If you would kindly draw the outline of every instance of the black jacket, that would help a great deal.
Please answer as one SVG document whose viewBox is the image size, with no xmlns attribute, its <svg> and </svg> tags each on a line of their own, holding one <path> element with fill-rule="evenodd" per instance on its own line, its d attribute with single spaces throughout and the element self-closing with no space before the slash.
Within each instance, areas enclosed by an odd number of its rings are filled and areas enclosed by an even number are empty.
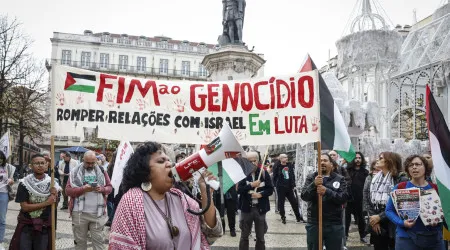
<svg viewBox="0 0 450 250">
<path fill-rule="evenodd" d="M 325 194 L 322 198 L 323 216 L 323 224 L 330 225 L 342 225 L 342 215 L 343 205 L 347 200 L 347 189 L 344 177 L 334 172 L 331 172 L 330 176 L 324 180 L 323 184 L 327 189 Z M 316 172 L 309 175 L 308 176 L 302 189 L 301 196 L 302 200 L 307 201 L 308 205 L 307 215 L 308 223 L 314 224 L 318 224 L 318 197 L 316 185 L 314 183 L 315 177 L 319 174 Z"/>
<path fill-rule="evenodd" d="M 352 165 L 347 166 L 347 171 L 350 177 L 351 181 L 350 189 L 351 191 L 351 201 L 359 202 L 362 206 L 363 195 L 363 192 L 365 181 L 369 173 L 365 166 L 361 166 L 358 170 Z"/>
<path fill-rule="evenodd" d="M 279 160 L 274 166 L 273 169 L 273 176 L 274 186 L 277 188 L 281 187 L 290 188 L 295 188 L 296 184 L 295 179 L 294 169 L 294 165 L 290 163 L 285 164 L 287 165 L 282 165 Z M 288 167 L 288 170 L 289 178 L 287 181 L 284 177 L 282 171 L 284 167 Z"/>
<path fill-rule="evenodd" d="M 257 191 L 262 194 L 262 197 L 258 199 L 258 209 L 260 214 L 264 214 L 270 210 L 270 205 L 269 198 L 273 193 L 273 185 L 269 174 L 265 170 L 261 177 L 260 181 L 265 183 L 263 187 L 258 188 Z M 239 201 L 239 206 L 242 212 L 249 213 L 251 210 L 252 198 L 248 191 L 254 190 L 248 182 L 253 182 L 252 176 L 251 174 L 239 182 L 238 187 L 238 194 L 240 194 Z M 255 180 L 259 177 L 260 168 L 258 168 L 255 173 Z"/>
</svg>

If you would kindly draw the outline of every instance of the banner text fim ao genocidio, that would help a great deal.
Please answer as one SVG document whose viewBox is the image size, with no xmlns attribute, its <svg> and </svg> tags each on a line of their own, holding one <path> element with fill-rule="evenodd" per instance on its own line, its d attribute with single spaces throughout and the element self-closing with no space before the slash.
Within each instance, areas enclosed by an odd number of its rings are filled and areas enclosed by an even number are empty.
<svg viewBox="0 0 450 250">
<path fill-rule="evenodd" d="M 128 104 L 137 94 L 151 101 L 153 105 L 157 107 L 161 106 L 161 100 L 167 95 L 178 95 L 182 88 L 190 88 L 185 98 L 194 114 L 202 115 L 209 114 L 205 117 L 174 115 L 170 113 L 154 112 L 136 112 L 113 110 L 106 111 L 97 109 L 68 109 L 58 108 L 56 114 L 57 121 L 75 121 L 102 122 L 118 124 L 131 124 L 145 126 L 169 126 L 172 122 L 176 128 L 197 128 L 220 129 L 224 121 L 228 122 L 232 129 L 245 129 L 247 128 L 241 116 L 230 117 L 214 116 L 210 114 L 239 110 L 248 112 L 250 135 L 270 134 L 270 120 L 258 120 L 260 111 L 281 110 L 286 108 L 297 109 L 308 109 L 314 106 L 315 98 L 315 92 L 314 79 L 308 75 L 301 76 L 297 79 L 290 77 L 289 82 L 273 77 L 265 81 L 260 81 L 252 84 L 247 82 L 222 84 L 216 83 L 197 83 L 186 85 L 180 84 L 171 86 L 164 84 L 160 84 L 153 80 L 148 80 L 144 83 L 138 79 L 115 76 L 101 73 L 95 102 L 102 103 L 105 89 L 117 90 L 115 103 L 120 104 Z M 308 133 L 307 117 L 303 115 L 293 114 L 281 118 L 277 116 L 273 117 L 273 123 L 275 127 L 275 134 L 294 133 Z M 263 101 L 261 96 L 271 96 Z M 206 88 L 206 93 L 199 91 Z M 284 123 L 281 130 L 279 124 Z"/>
</svg>

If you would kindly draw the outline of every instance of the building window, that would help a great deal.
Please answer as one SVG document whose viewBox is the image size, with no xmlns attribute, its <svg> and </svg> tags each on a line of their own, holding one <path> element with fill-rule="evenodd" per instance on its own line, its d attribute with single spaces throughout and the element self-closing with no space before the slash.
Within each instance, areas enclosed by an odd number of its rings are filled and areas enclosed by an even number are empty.
<svg viewBox="0 0 450 250">
<path fill-rule="evenodd" d="M 206 68 L 202 65 L 200 65 L 199 68 L 199 73 L 198 73 L 200 77 L 205 77 L 207 76 L 207 72 Z"/>
<path fill-rule="evenodd" d="M 182 61 L 182 73 L 181 71 L 182 75 L 184 75 L 189 76 L 190 74 L 190 61 Z"/>
<path fill-rule="evenodd" d="M 81 55 L 81 67 L 90 67 L 91 52 L 82 52 Z"/>
<path fill-rule="evenodd" d="M 71 50 L 62 50 L 61 64 L 64 65 L 71 65 Z"/>
<path fill-rule="evenodd" d="M 168 47 L 168 41 L 162 41 L 158 43 L 157 46 L 159 48 L 163 49 L 167 49 Z"/>
<path fill-rule="evenodd" d="M 106 42 L 111 43 L 113 42 L 113 38 L 111 37 L 109 36 L 111 35 L 102 35 L 101 40 L 101 42 Z"/>
<path fill-rule="evenodd" d="M 140 71 L 145 71 L 146 67 L 146 58 L 144 57 L 137 57 L 137 70 Z"/>
<path fill-rule="evenodd" d="M 119 55 L 119 69 L 121 69 L 126 70 L 128 67 L 128 56 L 126 55 Z"/>
<path fill-rule="evenodd" d="M 116 41 L 120 44 L 124 44 L 129 45 L 131 44 L 131 40 L 129 39 L 128 35 L 124 34 Z"/>
<path fill-rule="evenodd" d="M 167 74 L 168 72 L 168 59 L 160 59 L 160 67 L 159 71 L 160 73 L 164 73 Z"/>
<path fill-rule="evenodd" d="M 207 53 L 208 51 L 208 47 L 207 49 L 206 44 L 200 44 L 198 47 L 198 51 L 201 53 Z"/>
<path fill-rule="evenodd" d="M 180 48 L 181 51 L 191 51 L 192 49 L 188 42 L 182 42 Z"/>
<path fill-rule="evenodd" d="M 100 53 L 100 67 L 103 68 L 108 68 L 109 66 L 109 54 L 105 53 Z"/>
</svg>

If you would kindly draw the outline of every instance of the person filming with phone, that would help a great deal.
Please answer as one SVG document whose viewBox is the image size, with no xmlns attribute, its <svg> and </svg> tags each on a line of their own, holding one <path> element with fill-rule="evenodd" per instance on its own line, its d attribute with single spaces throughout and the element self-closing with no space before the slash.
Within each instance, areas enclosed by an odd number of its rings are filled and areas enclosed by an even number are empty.
<svg viewBox="0 0 450 250">
<path fill-rule="evenodd" d="M 112 190 L 112 186 L 108 175 L 101 166 L 97 165 L 96 153 L 92 151 L 88 151 L 84 154 L 83 163 L 71 170 L 66 188 L 66 194 L 70 197 L 69 206 L 69 211 L 72 218 L 73 232 L 76 250 L 87 249 L 87 233 L 90 232 L 94 250 L 104 249 L 104 236 L 103 232 L 104 226 L 108 219 L 106 212 L 106 197 Z"/>
</svg>

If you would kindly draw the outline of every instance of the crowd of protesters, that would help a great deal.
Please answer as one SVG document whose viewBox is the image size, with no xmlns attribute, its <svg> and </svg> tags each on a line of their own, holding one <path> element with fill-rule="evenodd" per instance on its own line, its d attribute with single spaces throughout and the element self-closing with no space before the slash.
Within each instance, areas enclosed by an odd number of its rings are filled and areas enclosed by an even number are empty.
<svg viewBox="0 0 450 250">
<path fill-rule="evenodd" d="M 377 159 L 369 163 L 361 152 L 357 152 L 353 160 L 347 163 L 335 150 L 321 155 L 318 169 L 306 177 L 302 187 L 297 187 L 294 165 L 284 153 L 263 162 L 261 154 L 249 151 L 242 160 L 251 163 L 254 169 L 247 177 L 225 192 L 211 190 L 211 197 L 207 197 L 205 178 L 215 178 L 206 170 L 198 180 L 174 183 L 171 174 L 172 163 L 164 146 L 155 142 L 147 142 L 137 147 L 126 166 L 119 194 L 115 196 L 110 180 L 114 172 L 115 153 L 108 163 L 104 155 L 89 151 L 84 154 L 81 162 L 76 161 L 69 152 L 61 152 L 59 161 L 54 164 L 55 186 L 50 188 L 50 153 L 34 154 L 29 165 L 30 172 L 21 179 L 14 199 L 21 207 L 15 231 L 9 249 L 49 249 L 52 240 L 50 208 L 52 204 L 62 202 L 60 210 L 68 210 L 72 221 L 75 249 L 87 249 L 88 239 L 92 242 L 93 250 L 105 249 L 104 243 L 109 241 L 109 249 L 181 249 L 186 245 L 190 249 L 209 249 L 211 244 L 228 229 L 230 237 L 236 237 L 239 228 L 239 249 L 247 250 L 255 243 L 255 249 L 266 249 L 265 235 L 268 230 L 266 215 L 271 209 L 269 197 L 275 195 L 274 212 L 280 215 L 280 225 L 287 224 L 284 200 L 288 200 L 296 223 L 305 223 L 308 250 L 318 250 L 318 199 L 322 199 L 322 210 L 323 245 L 328 250 L 345 250 L 352 222 L 356 224 L 360 242 L 371 246 L 375 249 L 420 249 L 441 250 L 448 249 L 443 234 L 444 222 L 428 226 L 419 217 L 415 220 L 402 220 L 393 203 L 391 192 L 397 189 L 415 188 L 438 191 L 433 173 L 432 159 L 429 155 L 412 155 L 403 160 L 399 154 L 391 152 L 382 152 Z M 14 182 L 15 167 L 7 163 L 4 154 L 0 152 L 0 213 L 0 244 L 4 239 L 7 207 L 11 197 L 10 187 Z M 212 202 L 205 214 L 200 217 L 187 212 L 205 207 L 209 198 Z M 306 217 L 301 216 L 300 205 L 302 201 L 307 203 Z M 174 161 L 179 162 L 186 158 L 186 154 L 177 154 Z M 111 227 L 110 239 L 106 239 L 105 227 Z M 255 231 L 254 242 L 250 240 L 253 226 Z M 302 191 L 297 197 L 297 188 Z"/>
</svg>

